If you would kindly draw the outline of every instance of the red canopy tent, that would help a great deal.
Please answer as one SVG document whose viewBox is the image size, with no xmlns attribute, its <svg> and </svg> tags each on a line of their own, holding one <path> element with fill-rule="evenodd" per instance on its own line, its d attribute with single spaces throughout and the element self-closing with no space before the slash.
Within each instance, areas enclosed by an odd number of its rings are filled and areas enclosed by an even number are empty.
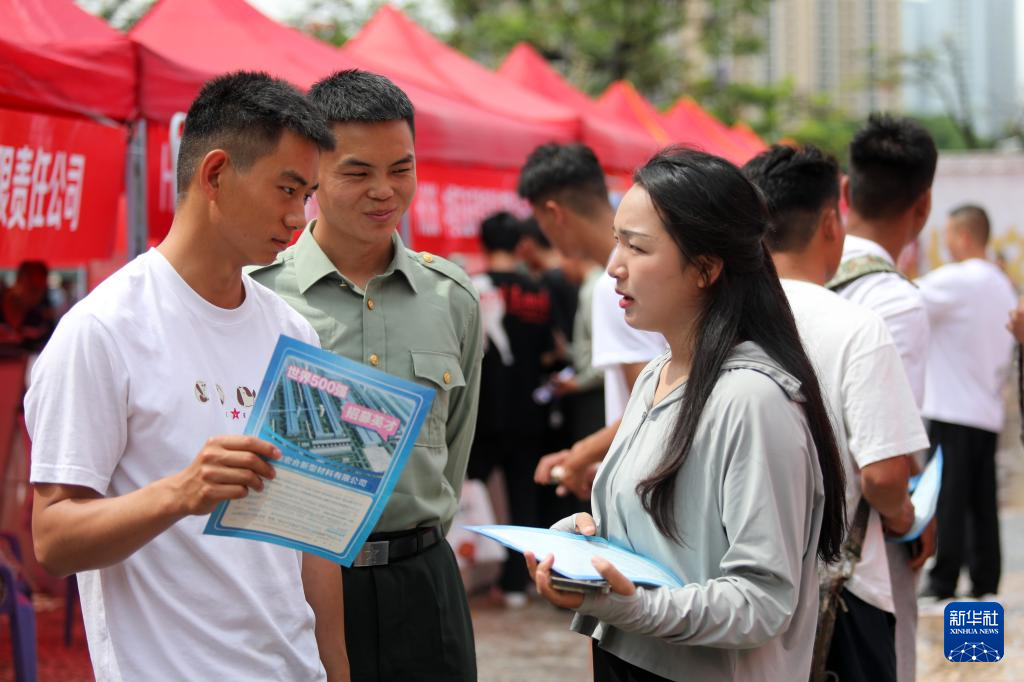
<svg viewBox="0 0 1024 682">
<path fill-rule="evenodd" d="M 450 101 L 465 103 L 479 110 L 506 116 L 542 128 L 551 140 L 566 141 L 579 138 L 580 117 L 570 108 L 533 92 L 492 72 L 456 50 L 448 46 L 392 6 L 385 4 L 341 50 L 343 54 L 367 68 L 444 96 Z M 532 148 L 524 150 L 520 163 Z"/>
<path fill-rule="evenodd" d="M 548 140 L 560 130 L 481 107 L 476 103 L 446 96 L 372 61 L 355 57 L 268 18 L 242 0 L 160 0 L 129 35 L 138 46 L 141 83 L 140 108 L 150 127 L 149 158 L 150 237 L 166 232 L 173 211 L 172 172 L 167 123 L 175 112 L 185 111 L 205 80 L 235 69 L 262 69 L 304 88 L 337 69 L 361 67 L 390 75 L 409 95 L 417 109 L 417 147 L 421 184 L 412 212 L 414 244 L 444 253 L 456 249 L 458 240 L 470 237 L 475 251 L 475 228 L 462 225 L 473 206 L 487 206 L 494 202 L 491 187 L 497 181 L 508 195 L 507 169 L 495 180 L 495 169 L 517 168 L 531 148 Z M 471 168 L 476 191 L 471 187 L 452 192 L 428 182 L 433 168 Z M 449 221 L 459 219 L 460 228 L 450 230 Z M 180 38 L 189 35 L 187 43 Z"/>
<path fill-rule="evenodd" d="M 671 136 L 665 128 L 661 116 L 655 107 L 638 92 L 632 84 L 626 81 L 615 81 L 602 93 L 597 102 L 599 109 L 640 131 L 644 131 L 655 138 L 659 145 L 663 146 L 672 142 Z"/>
<path fill-rule="evenodd" d="M 77 114 L 94 118 L 101 117 L 124 121 L 132 115 L 134 108 L 135 69 L 133 52 L 128 38 L 112 29 L 103 21 L 78 8 L 71 0 L 5 0 L 0 6 L 0 60 L 6 67 L 0 71 L 0 102 L 5 107 L 64 114 Z"/>
<path fill-rule="evenodd" d="M 593 148 L 604 166 L 613 171 L 630 171 L 645 161 L 661 146 L 656 138 L 646 130 L 642 131 L 623 123 L 601 108 L 591 99 L 572 85 L 560 74 L 529 44 L 519 42 L 506 57 L 498 70 L 499 74 L 553 101 L 560 102 L 574 109 L 583 122 L 582 139 Z"/>
<path fill-rule="evenodd" d="M 747 124 L 741 121 L 736 123 L 730 130 L 736 140 L 742 144 L 746 145 L 754 155 L 766 150 L 768 146 L 757 134 L 754 130 L 750 128 Z"/>
<path fill-rule="evenodd" d="M 126 132 L 117 122 L 132 117 L 135 107 L 134 51 L 127 38 L 77 7 L 71 0 L 5 0 L 0 9 L 0 102 L 0 267 L 12 267 L 24 259 L 43 259 L 53 266 L 79 265 L 91 259 L 109 257 L 113 248 L 119 198 L 123 189 Z"/>
<path fill-rule="evenodd" d="M 663 118 L 664 123 L 676 142 L 684 143 L 720 156 L 738 165 L 742 165 L 754 155 L 748 144 L 738 142 L 730 129 L 688 97 L 681 97 L 667 114 Z"/>
</svg>

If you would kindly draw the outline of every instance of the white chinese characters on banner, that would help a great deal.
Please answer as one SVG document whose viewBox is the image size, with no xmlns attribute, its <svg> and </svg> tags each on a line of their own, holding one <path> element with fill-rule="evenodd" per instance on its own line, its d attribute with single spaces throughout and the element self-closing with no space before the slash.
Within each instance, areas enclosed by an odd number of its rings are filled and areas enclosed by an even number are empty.
<svg viewBox="0 0 1024 682">
<path fill-rule="evenodd" d="M 0 227 L 8 229 L 31 230 L 45 228 L 78 230 L 86 160 L 85 155 L 64 150 L 51 151 L 40 147 L 0 145 Z"/>
</svg>

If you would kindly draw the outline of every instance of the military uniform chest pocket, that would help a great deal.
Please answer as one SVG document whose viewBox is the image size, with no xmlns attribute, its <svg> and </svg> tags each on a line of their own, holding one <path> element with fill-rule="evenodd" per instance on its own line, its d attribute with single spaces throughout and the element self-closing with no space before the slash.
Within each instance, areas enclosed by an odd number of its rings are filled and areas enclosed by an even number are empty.
<svg viewBox="0 0 1024 682">
<path fill-rule="evenodd" d="M 446 441 L 446 428 L 452 389 L 464 387 L 466 382 L 458 358 L 454 355 L 433 351 L 416 351 L 411 351 L 414 376 L 417 382 L 435 390 L 430 410 L 416 443 L 420 445 L 444 448 Z"/>
</svg>

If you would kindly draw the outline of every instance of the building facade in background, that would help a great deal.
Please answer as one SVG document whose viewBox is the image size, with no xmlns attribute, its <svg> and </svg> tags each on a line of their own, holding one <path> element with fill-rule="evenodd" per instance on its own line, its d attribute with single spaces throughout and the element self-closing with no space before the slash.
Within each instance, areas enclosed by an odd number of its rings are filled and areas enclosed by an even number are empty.
<svg viewBox="0 0 1024 682">
<path fill-rule="evenodd" d="M 797 95 L 809 96 L 824 92 L 832 103 L 854 116 L 863 116 L 878 110 L 900 110 L 903 104 L 900 89 L 891 79 L 891 65 L 901 51 L 901 0 L 773 0 L 761 21 L 764 50 L 763 55 L 735 59 L 730 77 L 733 82 L 747 82 L 766 85 L 790 79 Z"/>
<path fill-rule="evenodd" d="M 1016 22 L 1014 0 L 903 0 L 903 17 L 902 38 L 904 53 L 911 55 L 929 51 L 937 58 L 934 77 L 923 79 L 912 69 L 907 69 L 903 104 L 908 112 L 923 114 L 945 114 L 966 104 L 978 134 L 984 137 L 999 137 L 1018 115 L 1015 42 Z"/>
</svg>

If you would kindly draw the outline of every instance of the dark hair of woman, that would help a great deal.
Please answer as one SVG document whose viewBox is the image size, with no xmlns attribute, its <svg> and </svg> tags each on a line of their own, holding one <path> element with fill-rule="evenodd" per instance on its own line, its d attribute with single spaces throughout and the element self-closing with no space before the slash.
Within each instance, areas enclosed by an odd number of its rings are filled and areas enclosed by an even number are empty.
<svg viewBox="0 0 1024 682">
<path fill-rule="evenodd" d="M 708 290 L 707 303 L 695 327 L 694 349 L 691 368 L 676 424 L 661 463 L 637 488 L 644 507 L 663 534 L 681 541 L 672 511 L 677 477 L 693 444 L 701 414 L 713 390 L 724 362 L 738 343 L 752 340 L 801 383 L 805 414 L 816 449 L 824 485 L 824 513 L 816 551 L 823 561 L 837 560 L 845 530 L 845 481 L 840 455 L 815 372 L 804 351 L 789 304 L 763 238 L 768 227 L 768 213 L 760 192 L 734 165 L 718 157 L 679 147 L 669 147 L 654 156 L 634 174 L 634 182 L 646 190 L 662 222 L 687 262 L 708 273 L 703 256 L 722 259 L 721 273 Z"/>
</svg>

